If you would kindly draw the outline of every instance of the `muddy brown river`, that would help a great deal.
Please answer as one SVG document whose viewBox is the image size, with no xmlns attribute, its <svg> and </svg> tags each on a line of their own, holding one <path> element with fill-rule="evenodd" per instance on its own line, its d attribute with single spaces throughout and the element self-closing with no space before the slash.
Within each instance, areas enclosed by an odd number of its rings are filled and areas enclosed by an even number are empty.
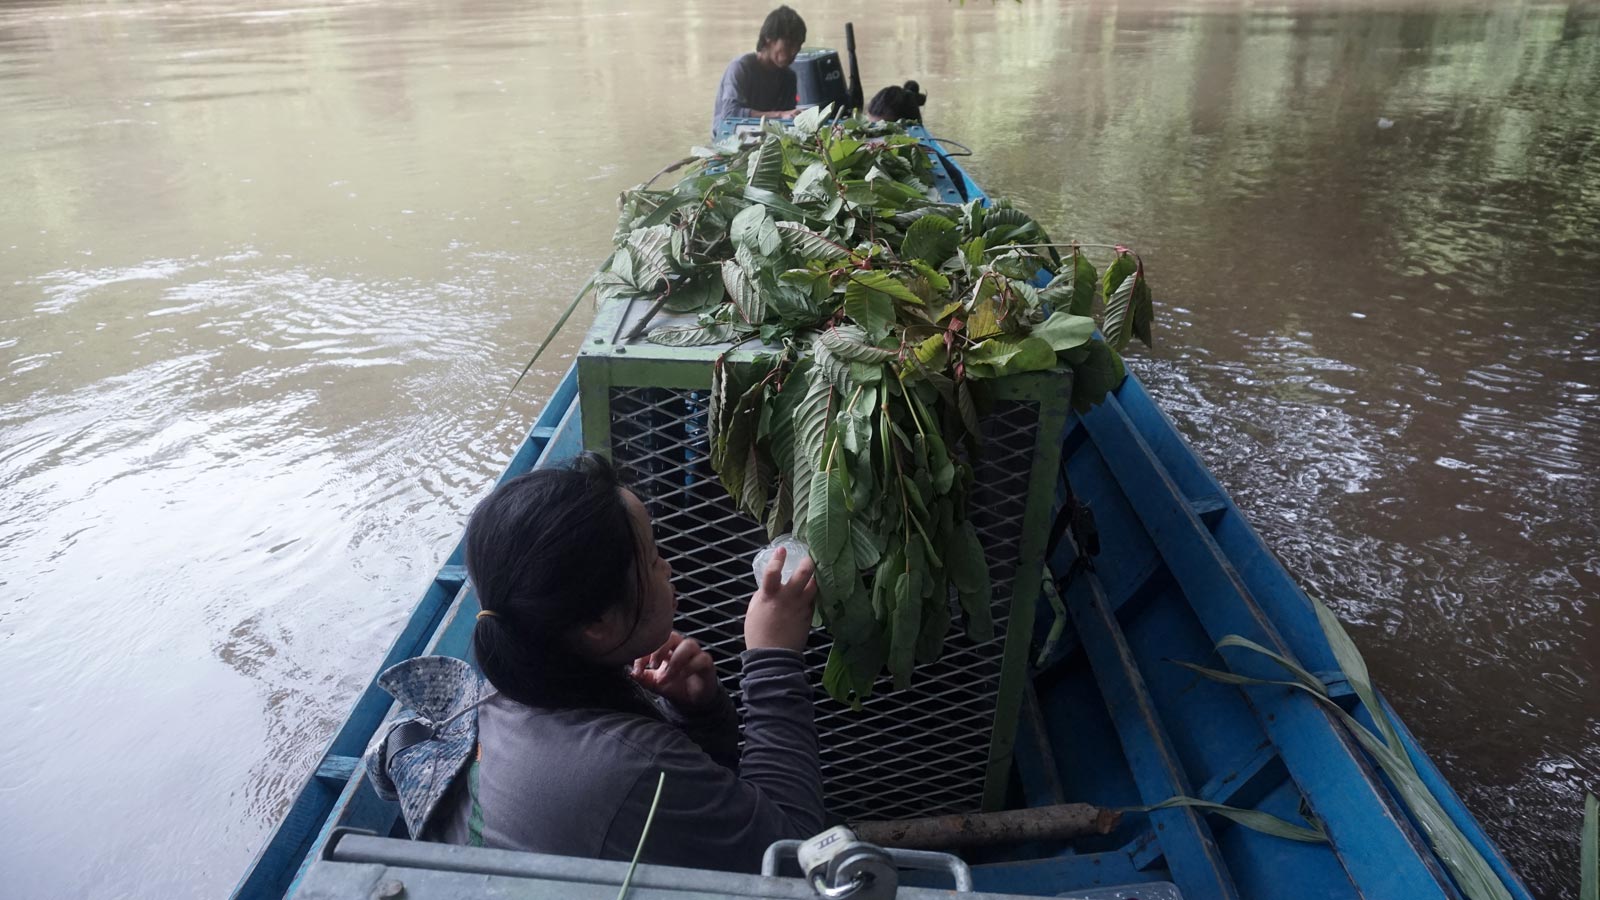
<svg viewBox="0 0 1600 900">
<path fill-rule="evenodd" d="M 727 60 L 752 45 L 763 8 L 717 0 L 626 5 L 620 2 L 214 0 L 21 3 L 0 5 L 0 678 L 0 868 L 8 897 L 220 897 L 243 872 L 548 391 L 582 333 L 576 321 L 524 390 L 503 404 L 504 391 L 557 310 L 609 247 L 616 195 L 705 138 L 714 87 Z M 837 44 L 854 16 L 868 90 L 915 76 L 929 93 L 928 126 L 973 147 L 972 172 L 994 194 L 1014 197 L 1062 238 L 1131 243 L 1145 256 L 1159 306 L 1156 348 L 1131 363 L 1299 581 L 1348 620 L 1383 689 L 1540 898 L 1575 894 L 1581 793 L 1600 778 L 1600 8 L 1590 3 L 883 2 L 802 2 L 814 45 Z"/>
</svg>

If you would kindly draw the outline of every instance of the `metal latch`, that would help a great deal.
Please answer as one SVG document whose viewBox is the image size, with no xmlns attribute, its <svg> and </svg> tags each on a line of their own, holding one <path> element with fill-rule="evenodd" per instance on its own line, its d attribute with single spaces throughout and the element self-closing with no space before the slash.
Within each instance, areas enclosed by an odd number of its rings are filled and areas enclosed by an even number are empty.
<svg viewBox="0 0 1600 900">
<path fill-rule="evenodd" d="M 953 877 L 956 891 L 969 892 L 974 890 L 970 870 L 962 859 L 951 854 L 926 851 L 887 849 L 858 840 L 849 827 L 837 826 L 804 841 L 787 840 L 773 843 L 764 854 L 762 875 L 777 876 L 780 862 L 793 857 L 818 896 L 832 900 L 894 900 L 898 887 L 898 869 L 911 869 L 947 872 Z"/>
</svg>

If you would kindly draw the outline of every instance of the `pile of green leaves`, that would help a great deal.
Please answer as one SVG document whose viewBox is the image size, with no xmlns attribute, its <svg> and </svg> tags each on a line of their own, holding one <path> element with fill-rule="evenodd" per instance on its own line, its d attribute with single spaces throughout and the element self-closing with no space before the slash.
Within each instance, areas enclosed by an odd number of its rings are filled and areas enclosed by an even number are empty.
<svg viewBox="0 0 1600 900">
<path fill-rule="evenodd" d="M 828 121 L 826 110 L 811 110 L 786 128 L 772 124 L 753 144 L 724 143 L 705 151 L 673 188 L 626 192 L 613 255 L 594 281 L 604 299 L 640 301 L 698 317 L 690 323 L 658 326 L 646 339 L 678 347 L 761 340 L 766 350 L 747 364 L 716 358 L 710 407 L 711 462 L 732 498 L 774 535 L 790 530 L 807 542 L 818 571 L 820 616 L 835 641 L 823 680 L 833 697 L 859 703 L 886 667 L 898 689 L 909 684 L 914 666 L 939 657 L 956 597 L 967 633 L 978 642 L 992 637 L 991 586 L 984 549 L 968 514 L 983 381 L 1069 366 L 1076 408 L 1084 411 L 1119 384 L 1125 372 L 1119 353 L 1135 336 L 1149 344 L 1153 306 L 1139 257 L 1118 246 L 1102 274 L 1089 259 L 1086 245 L 1054 245 L 1038 222 L 1006 202 L 941 203 L 932 187 L 935 158 L 917 139 L 890 125 Z"/>
</svg>

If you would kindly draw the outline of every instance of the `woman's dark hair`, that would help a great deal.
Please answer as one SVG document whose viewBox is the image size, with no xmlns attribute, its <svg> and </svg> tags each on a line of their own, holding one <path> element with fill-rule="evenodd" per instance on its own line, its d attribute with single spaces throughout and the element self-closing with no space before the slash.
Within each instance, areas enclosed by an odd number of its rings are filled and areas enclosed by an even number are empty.
<svg viewBox="0 0 1600 900">
<path fill-rule="evenodd" d="M 602 665 L 585 658 L 573 649 L 574 632 L 615 608 L 632 609 L 635 620 L 640 615 L 644 577 L 641 543 L 621 493 L 623 482 L 605 457 L 584 453 L 568 468 L 541 469 L 506 481 L 479 504 L 469 520 L 466 535 L 466 565 L 482 610 L 473 633 L 473 656 L 487 679 L 501 694 L 526 705 L 559 708 L 596 706 L 648 713 L 653 710 L 622 667 Z"/>
<path fill-rule="evenodd" d="M 903 85 L 892 85 L 884 88 L 875 94 L 868 104 L 867 110 L 869 114 L 883 120 L 896 121 L 910 119 L 920 123 L 922 121 L 921 108 L 927 100 L 926 94 L 921 92 L 919 84 L 914 80 L 909 80 Z"/>
<path fill-rule="evenodd" d="M 787 5 L 782 5 L 769 13 L 762 25 L 758 39 L 757 52 L 761 51 L 770 43 L 777 40 L 784 40 L 796 49 L 804 44 L 807 32 L 805 23 L 798 13 Z"/>
</svg>

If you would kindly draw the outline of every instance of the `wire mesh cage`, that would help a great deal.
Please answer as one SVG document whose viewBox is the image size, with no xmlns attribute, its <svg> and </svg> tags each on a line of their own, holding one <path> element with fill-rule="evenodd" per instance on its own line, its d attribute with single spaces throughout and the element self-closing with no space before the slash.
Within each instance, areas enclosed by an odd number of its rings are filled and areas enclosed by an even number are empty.
<svg viewBox="0 0 1600 900">
<path fill-rule="evenodd" d="M 978 643 L 968 638 L 957 606 L 940 660 L 917 667 L 910 689 L 896 691 L 889 676 L 881 677 L 859 711 L 833 699 L 821 688 L 821 674 L 832 642 L 815 632 L 806 651 L 813 679 L 825 796 L 829 812 L 847 819 L 888 819 L 966 812 L 998 807 L 1004 799 L 1041 570 L 1044 539 L 1054 501 L 1055 470 L 1070 383 L 1065 372 L 1023 377 L 1000 391 L 980 419 L 984 449 L 975 461 L 969 513 L 986 549 L 993 588 L 994 638 Z M 636 489 L 655 519 L 658 545 L 674 568 L 679 630 L 695 638 L 715 656 L 726 685 L 737 695 L 744 609 L 755 587 L 752 558 L 768 541 L 765 526 L 739 511 L 710 467 L 707 421 L 713 349 L 633 347 L 620 356 L 610 347 L 587 347 L 578 363 L 584 443 L 631 470 Z M 598 321 L 592 335 L 612 326 Z"/>
</svg>

